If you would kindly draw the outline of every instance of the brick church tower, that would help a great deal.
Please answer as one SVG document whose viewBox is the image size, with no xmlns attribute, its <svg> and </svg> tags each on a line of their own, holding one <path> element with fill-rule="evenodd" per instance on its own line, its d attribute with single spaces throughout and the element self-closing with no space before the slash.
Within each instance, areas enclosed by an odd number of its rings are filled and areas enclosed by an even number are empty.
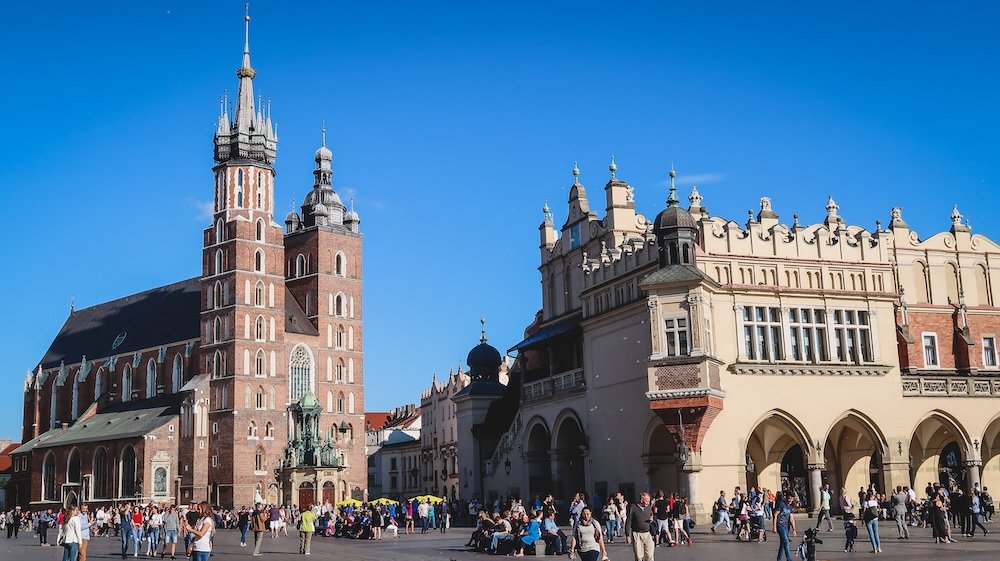
<svg viewBox="0 0 1000 561">
<path fill-rule="evenodd" d="M 274 462 L 282 457 L 284 439 L 274 440 L 274 435 L 286 433 L 285 402 L 287 384 L 285 351 L 284 252 L 281 227 L 274 221 L 274 186 L 277 137 L 269 113 L 265 115 L 262 107 L 255 107 L 253 88 L 255 72 L 250 63 L 249 42 L 249 16 L 245 16 L 246 36 L 241 67 L 237 71 L 239 87 L 235 116 L 232 122 L 223 104 L 214 141 L 214 224 L 204 231 L 202 278 L 203 308 L 202 312 L 201 371 L 210 374 L 208 477 L 211 500 L 221 505 L 248 504 L 259 489 L 258 481 L 273 479 Z"/>
</svg>

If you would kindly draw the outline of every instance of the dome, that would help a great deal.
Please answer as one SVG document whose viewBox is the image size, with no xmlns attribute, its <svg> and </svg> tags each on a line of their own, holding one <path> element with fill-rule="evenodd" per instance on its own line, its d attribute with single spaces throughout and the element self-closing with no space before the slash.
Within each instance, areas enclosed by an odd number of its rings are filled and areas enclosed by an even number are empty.
<svg viewBox="0 0 1000 561">
<path fill-rule="evenodd" d="M 679 206 L 670 206 L 658 214 L 654 221 L 654 230 L 677 228 L 685 228 L 696 229 L 697 225 L 695 220 L 689 212 Z"/>
<path fill-rule="evenodd" d="M 345 222 L 361 222 L 358 213 L 353 210 L 351 210 L 346 213 Z"/>
<path fill-rule="evenodd" d="M 338 194 L 328 187 L 323 188 L 315 188 L 308 193 L 303 202 L 303 207 L 309 207 L 320 203 L 328 207 L 343 207 L 343 204 Z"/>
<path fill-rule="evenodd" d="M 325 146 L 321 146 L 315 153 L 315 160 L 318 162 L 322 160 L 332 160 L 332 152 Z"/>
<path fill-rule="evenodd" d="M 285 218 L 285 224 L 296 224 L 300 222 L 300 217 L 296 212 L 292 211 L 287 214 Z"/>
<path fill-rule="evenodd" d="M 321 203 L 316 203 L 313 207 L 312 211 L 314 216 L 328 216 L 329 212 L 326 206 Z"/>
<path fill-rule="evenodd" d="M 302 408 L 311 408 L 318 407 L 319 403 L 315 395 L 311 392 L 308 392 L 304 395 L 303 395 L 299 402 L 299 406 Z"/>
<path fill-rule="evenodd" d="M 485 370 L 491 372 L 497 372 L 502 362 L 502 357 L 500 353 L 497 349 L 485 342 L 482 342 L 471 350 L 467 357 L 467 364 L 473 372 L 480 370 Z"/>
</svg>

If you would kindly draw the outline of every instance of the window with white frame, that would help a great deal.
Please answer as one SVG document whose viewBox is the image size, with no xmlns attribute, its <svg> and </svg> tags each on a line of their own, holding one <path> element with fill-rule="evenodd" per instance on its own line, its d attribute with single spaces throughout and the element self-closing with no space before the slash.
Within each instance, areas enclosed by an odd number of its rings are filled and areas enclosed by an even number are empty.
<svg viewBox="0 0 1000 561">
<path fill-rule="evenodd" d="M 792 360 L 816 363 L 829 360 L 827 345 L 826 312 L 821 309 L 793 308 L 789 310 L 790 354 Z"/>
<path fill-rule="evenodd" d="M 842 362 L 862 363 L 861 362 L 872 362 L 872 345 L 870 329 L 870 316 L 867 311 L 843 310 L 834 310 L 833 315 L 833 348 L 836 359 Z"/>
<path fill-rule="evenodd" d="M 783 359 L 781 319 L 780 309 L 776 307 L 758 306 L 743 306 L 744 331 L 743 335 L 746 355 L 748 360 L 774 361 Z"/>
<path fill-rule="evenodd" d="M 664 349 L 666 356 L 670 357 L 677 356 L 685 356 L 689 354 L 689 346 L 688 325 L 687 318 L 683 317 L 665 319 L 665 328 Z"/>
<path fill-rule="evenodd" d="M 925 367 L 939 367 L 939 359 L 936 334 L 930 333 L 924 333 L 922 336 L 924 360 Z"/>
<path fill-rule="evenodd" d="M 986 336 L 982 338 L 983 354 L 983 366 L 993 368 L 997 366 L 996 340 L 994 336 Z"/>
</svg>

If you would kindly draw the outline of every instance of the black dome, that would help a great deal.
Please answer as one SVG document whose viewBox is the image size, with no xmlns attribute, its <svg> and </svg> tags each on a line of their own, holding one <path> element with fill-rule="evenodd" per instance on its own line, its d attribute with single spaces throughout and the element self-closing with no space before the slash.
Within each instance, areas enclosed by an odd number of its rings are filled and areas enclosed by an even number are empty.
<svg viewBox="0 0 1000 561">
<path fill-rule="evenodd" d="M 657 215 L 654 222 L 654 228 L 658 230 L 666 228 L 688 228 L 697 229 L 697 223 L 689 212 L 679 206 L 669 206 Z"/>
<path fill-rule="evenodd" d="M 498 369 L 502 361 L 502 357 L 500 353 L 497 349 L 485 342 L 483 342 L 472 349 L 467 356 L 467 363 L 471 370 L 484 369 L 489 369 L 491 370 Z"/>
</svg>

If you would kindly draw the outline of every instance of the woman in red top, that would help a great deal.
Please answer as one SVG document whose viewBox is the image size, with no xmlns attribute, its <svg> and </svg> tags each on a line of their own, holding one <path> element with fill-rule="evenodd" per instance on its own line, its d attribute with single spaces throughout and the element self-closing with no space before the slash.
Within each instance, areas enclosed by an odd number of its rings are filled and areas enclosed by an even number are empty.
<svg viewBox="0 0 1000 561">
<path fill-rule="evenodd" d="M 138 555 L 143 537 L 144 531 L 144 516 L 140 507 L 136 506 L 133 510 L 131 518 L 131 522 L 133 530 L 134 548 L 134 557 L 138 557 Z"/>
</svg>

